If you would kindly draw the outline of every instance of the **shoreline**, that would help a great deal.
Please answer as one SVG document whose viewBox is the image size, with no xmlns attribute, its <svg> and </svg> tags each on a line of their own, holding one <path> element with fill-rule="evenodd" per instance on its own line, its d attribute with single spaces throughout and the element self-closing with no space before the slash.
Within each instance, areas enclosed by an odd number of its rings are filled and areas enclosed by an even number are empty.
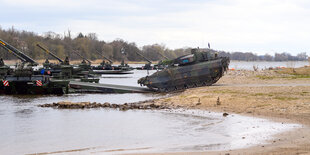
<svg viewBox="0 0 310 155">
<path fill-rule="evenodd" d="M 302 127 L 274 135 L 272 139 L 266 144 L 240 149 L 224 151 L 185 152 L 165 153 L 145 153 L 150 155 L 165 154 L 169 155 L 190 154 L 198 155 L 207 153 L 210 154 L 282 154 L 310 154 L 310 78 L 297 78 L 293 76 L 285 74 L 279 74 L 274 71 L 261 71 L 257 72 L 251 71 L 229 71 L 229 73 L 221 78 L 215 86 L 205 87 L 200 87 L 186 90 L 183 92 L 175 94 L 169 97 L 158 99 L 154 99 L 151 103 L 159 105 L 168 105 L 171 107 L 175 107 L 187 109 L 210 111 L 224 113 L 232 113 L 240 115 L 266 119 L 275 122 L 296 123 L 302 125 Z"/>
<path fill-rule="evenodd" d="M 172 155 L 187 154 L 195 154 L 193 155 L 208 154 L 310 154 L 310 78 L 293 74 L 286 74 L 280 73 L 276 70 L 252 71 L 237 70 L 230 71 L 220 79 L 217 83 L 212 86 L 206 87 L 201 87 L 188 89 L 182 92 L 176 92 L 166 97 L 162 98 L 145 101 L 130 103 L 126 103 L 122 106 L 111 107 L 121 110 L 137 109 L 158 109 L 155 107 L 160 107 L 164 109 L 177 109 L 211 111 L 219 113 L 236 114 L 244 116 L 266 119 L 273 122 L 298 124 L 303 127 L 287 131 L 272 136 L 271 140 L 266 141 L 267 143 L 240 149 L 221 151 L 185 152 L 138 153 L 132 154 L 149 154 L 153 155 L 162 154 Z M 129 107 L 124 109 L 124 105 Z M 132 106 L 137 108 L 130 108 Z M 308 66 L 306 69 L 310 69 Z M 142 108 L 137 106 L 142 106 Z"/>
</svg>

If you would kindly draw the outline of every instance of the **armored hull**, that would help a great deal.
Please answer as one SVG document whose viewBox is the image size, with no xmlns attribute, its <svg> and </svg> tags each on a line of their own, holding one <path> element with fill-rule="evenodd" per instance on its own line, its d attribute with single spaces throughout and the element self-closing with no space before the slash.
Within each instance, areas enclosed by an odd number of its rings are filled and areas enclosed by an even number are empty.
<svg viewBox="0 0 310 155">
<path fill-rule="evenodd" d="M 0 92 L 7 94 L 64 94 L 68 93 L 68 87 L 69 81 L 61 80 L 51 80 L 49 76 L 41 75 L 33 75 L 28 77 L 26 76 L 21 77 L 13 76 L 7 76 L 2 82 L 0 86 L 4 87 L 3 88 Z"/>
<path fill-rule="evenodd" d="M 196 87 L 207 85 L 211 85 L 219 80 L 227 69 L 229 64 L 229 58 L 224 57 L 218 58 L 211 60 L 204 61 L 182 66 L 170 67 L 161 71 L 159 71 L 149 76 L 144 77 L 138 80 L 139 85 L 144 85 L 151 89 L 161 92 L 166 92 L 185 89 L 187 88 Z"/>
</svg>

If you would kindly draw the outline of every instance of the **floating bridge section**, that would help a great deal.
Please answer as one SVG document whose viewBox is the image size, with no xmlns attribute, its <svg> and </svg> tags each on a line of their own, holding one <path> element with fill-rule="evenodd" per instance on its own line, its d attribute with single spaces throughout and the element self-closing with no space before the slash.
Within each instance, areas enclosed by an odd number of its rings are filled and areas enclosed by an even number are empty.
<svg viewBox="0 0 310 155">
<path fill-rule="evenodd" d="M 147 88 L 131 86 L 118 85 L 110 84 L 94 83 L 82 82 L 74 81 L 70 81 L 69 86 L 71 88 L 71 92 L 76 93 L 91 93 L 89 92 L 96 93 L 146 93 L 155 92 L 152 90 Z"/>
</svg>

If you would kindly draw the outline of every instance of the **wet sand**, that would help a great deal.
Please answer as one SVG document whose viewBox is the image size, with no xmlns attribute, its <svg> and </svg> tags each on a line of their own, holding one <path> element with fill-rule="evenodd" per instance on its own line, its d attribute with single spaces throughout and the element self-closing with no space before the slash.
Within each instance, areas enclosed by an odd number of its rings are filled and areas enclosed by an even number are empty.
<svg viewBox="0 0 310 155">
<path fill-rule="evenodd" d="M 171 107 L 179 107 L 187 109 L 192 109 L 209 110 L 217 112 L 221 112 L 230 114 L 232 113 L 269 119 L 277 122 L 294 123 L 302 124 L 302 128 L 297 129 L 275 135 L 272 140 L 267 143 L 269 144 L 263 144 L 253 147 L 243 149 L 211 152 L 196 152 L 160 153 L 161 154 L 246 154 L 310 154 L 310 82 L 310 78 L 302 76 L 298 76 L 289 74 L 280 74 L 274 71 L 229 71 L 225 76 L 221 78 L 219 82 L 213 86 L 209 87 L 203 87 L 190 89 L 180 93 L 178 93 L 171 97 L 153 100 L 152 103 L 159 105 L 167 105 Z"/>
</svg>

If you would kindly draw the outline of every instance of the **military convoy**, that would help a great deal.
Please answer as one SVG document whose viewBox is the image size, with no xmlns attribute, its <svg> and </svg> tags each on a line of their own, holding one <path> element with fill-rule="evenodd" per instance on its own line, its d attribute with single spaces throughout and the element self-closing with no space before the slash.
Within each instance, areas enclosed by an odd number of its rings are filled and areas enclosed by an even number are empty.
<svg viewBox="0 0 310 155">
<path fill-rule="evenodd" d="M 97 84 L 100 80 L 95 75 L 95 70 L 127 72 L 132 69 L 128 65 L 124 63 L 119 66 L 112 66 L 112 61 L 98 52 L 108 63 L 104 61 L 98 66 L 91 66 L 91 61 L 85 58 L 77 52 L 74 52 L 84 60 L 78 66 L 70 65 L 68 56 L 64 61 L 41 45 L 37 44 L 38 47 L 59 61 L 59 64 L 50 63 L 48 59 L 43 63 L 43 67 L 36 69 L 33 68 L 39 64 L 30 57 L 4 41 L 0 39 L 0 46 L 17 57 L 22 62 L 14 67 L 6 66 L 1 58 L 0 61 L 0 80 L 2 81 L 0 84 L 0 94 L 63 94 L 69 92 L 70 86 L 74 89 L 81 89 L 85 92 L 141 92 L 141 89 L 136 87 L 124 86 L 107 84 L 103 85 Z M 162 55 L 165 59 L 156 65 L 152 66 L 152 62 L 140 53 L 136 53 L 149 62 L 142 67 L 137 69 L 145 69 L 149 70 L 154 69 L 162 69 L 149 76 L 143 77 L 138 80 L 138 84 L 148 87 L 151 91 L 164 92 L 168 92 L 195 87 L 211 85 L 219 80 L 227 69 L 230 61 L 228 57 L 218 57 L 216 53 L 206 52 L 201 51 L 198 49 L 192 49 L 191 54 L 187 55 L 171 60 Z M 88 84 L 84 82 L 90 82 L 95 84 Z M 70 81 L 75 81 L 76 83 L 70 83 Z M 145 93 L 150 91 L 143 90 Z"/>
</svg>

